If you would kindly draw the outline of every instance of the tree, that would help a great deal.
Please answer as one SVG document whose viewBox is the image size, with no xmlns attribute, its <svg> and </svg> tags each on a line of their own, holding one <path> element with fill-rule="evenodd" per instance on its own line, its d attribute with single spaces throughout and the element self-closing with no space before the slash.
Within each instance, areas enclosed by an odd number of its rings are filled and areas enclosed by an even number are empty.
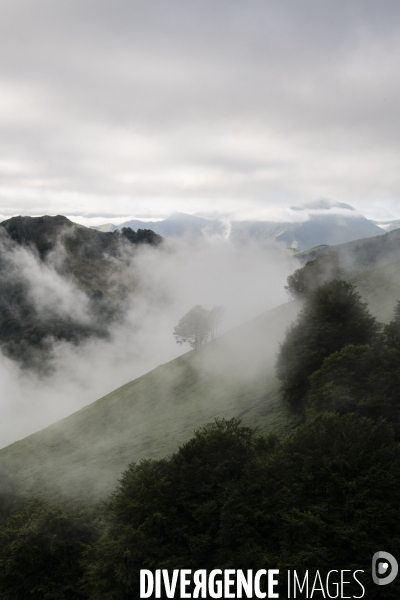
<svg viewBox="0 0 400 600">
<path fill-rule="evenodd" d="M 382 420 L 375 422 L 355 414 L 340 415 L 322 412 L 299 427 L 271 453 L 249 465 L 246 474 L 229 498 L 222 515 L 219 539 L 225 550 L 227 560 L 233 563 L 277 568 L 303 571 L 315 564 L 325 574 L 336 564 L 348 565 L 346 569 L 368 569 L 375 548 L 385 544 L 399 549 L 399 527 L 396 515 L 396 506 L 400 499 L 400 448 L 394 441 L 391 427 Z M 380 598 L 396 598 L 400 594 L 398 585 Z M 354 597 L 360 595 L 360 587 L 356 586 Z"/>
<path fill-rule="evenodd" d="M 173 334 L 178 344 L 188 343 L 190 347 L 196 350 L 207 341 L 216 337 L 224 310 L 223 306 L 217 306 L 210 310 L 205 309 L 198 304 L 181 318 L 178 324 L 174 329 Z"/>
<path fill-rule="evenodd" d="M 62 506 L 51 506 L 38 502 L 33 502 L 9 517 L 0 530 L 0 597 L 5 600 L 18 600 L 25 598 L 41 600 L 48 598 L 63 600 L 77 600 L 88 597 L 82 589 L 82 581 L 84 570 L 81 561 L 84 551 L 94 540 L 97 535 L 89 513 L 70 510 Z"/>
<path fill-rule="evenodd" d="M 87 558 L 92 600 L 128 600 L 139 597 L 139 569 L 212 568 L 223 568 L 219 537 L 221 518 L 224 506 L 238 482 L 242 479 L 250 462 L 268 450 L 267 444 L 250 428 L 242 426 L 237 419 L 227 420 L 218 420 L 202 428 L 170 458 L 159 460 L 145 460 L 138 464 L 132 463 L 124 474 L 108 506 L 107 513 L 109 525 L 104 535 L 93 547 Z M 181 597 L 177 590 L 175 597 Z"/>
<path fill-rule="evenodd" d="M 130 464 L 107 507 L 108 529 L 87 555 L 91 600 L 128 600 L 139 597 L 139 573 L 140 569 L 178 569 L 250 569 L 273 568 L 302 570 L 314 565 L 326 573 L 335 565 L 346 565 L 346 569 L 369 569 L 372 554 L 380 547 L 399 548 L 398 506 L 400 501 L 400 447 L 394 440 L 392 427 L 381 418 L 376 422 L 356 414 L 321 413 L 313 416 L 285 438 L 258 436 L 255 430 L 243 426 L 235 419 L 218 421 L 201 429 L 170 458 Z M 384 598 L 398 598 L 400 585 L 396 582 Z M 360 597 L 360 588 L 356 585 L 353 594 L 347 586 L 348 596 Z M 175 596 L 180 597 L 179 580 Z"/>
<path fill-rule="evenodd" d="M 361 345 L 371 343 L 379 331 L 379 326 L 373 316 L 369 312 L 366 304 L 355 290 L 353 284 L 340 280 L 334 280 L 323 285 L 309 293 L 296 322 L 289 327 L 285 339 L 280 348 L 276 365 L 277 377 L 282 381 L 284 396 L 291 406 L 299 410 L 303 410 L 305 397 L 309 389 L 309 377 L 322 366 L 324 359 L 349 344 Z"/>
<path fill-rule="evenodd" d="M 320 369 L 312 374 L 309 380 L 310 386 L 306 401 L 306 406 L 318 411 L 334 411 L 340 413 L 357 412 L 362 415 L 376 420 L 381 416 L 392 424 L 397 439 L 400 439 L 400 405 L 399 401 L 400 377 L 400 303 L 398 303 L 395 312 L 394 318 L 389 324 L 384 326 L 383 332 L 372 343 L 364 345 L 348 345 L 324 359 Z"/>
<path fill-rule="evenodd" d="M 340 272 L 339 258 L 336 252 L 331 251 L 318 256 L 313 260 L 308 261 L 303 267 L 298 269 L 286 279 L 288 284 L 285 288 L 292 298 L 303 298 L 309 293 L 324 283 L 340 278 Z"/>
<path fill-rule="evenodd" d="M 384 326 L 384 333 L 388 346 L 400 351 L 400 301 L 398 301 L 394 312 L 394 317 L 392 321 Z"/>
</svg>

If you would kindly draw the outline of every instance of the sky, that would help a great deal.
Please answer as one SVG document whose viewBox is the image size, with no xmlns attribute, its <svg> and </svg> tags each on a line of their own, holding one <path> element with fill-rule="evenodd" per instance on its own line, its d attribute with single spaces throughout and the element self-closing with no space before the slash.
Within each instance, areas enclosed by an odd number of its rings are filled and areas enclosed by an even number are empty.
<svg viewBox="0 0 400 600">
<path fill-rule="evenodd" d="M 369 218 L 381 220 L 400 218 L 400 76 L 400 3 L 396 0 L 301 0 L 111 0 L 2 0 L 0 8 L 0 220 L 13 215 L 65 214 L 88 224 L 109 221 L 118 223 L 128 218 L 161 219 L 176 211 L 205 215 L 220 214 L 236 219 L 288 220 L 288 207 L 326 198 L 350 204 Z"/>
</svg>

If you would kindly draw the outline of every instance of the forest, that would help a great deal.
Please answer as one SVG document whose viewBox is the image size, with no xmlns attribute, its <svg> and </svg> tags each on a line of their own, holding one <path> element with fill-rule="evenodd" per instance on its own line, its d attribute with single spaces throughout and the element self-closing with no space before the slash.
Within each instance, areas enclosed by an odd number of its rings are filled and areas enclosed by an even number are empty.
<svg viewBox="0 0 400 600">
<path fill-rule="evenodd" d="M 332 569 L 362 569 L 367 598 L 397 598 L 400 590 L 398 582 L 381 588 L 371 585 L 371 555 L 384 548 L 395 554 L 400 550 L 398 511 L 400 496 L 400 415 L 398 397 L 400 378 L 400 302 L 395 308 L 392 322 L 380 326 L 352 284 L 335 278 L 308 291 L 296 320 L 288 329 L 276 359 L 276 372 L 282 386 L 282 399 L 295 417 L 288 434 L 268 433 L 243 425 L 239 419 L 219 419 L 201 428 L 171 456 L 131 463 L 106 502 L 89 505 L 77 502 L 49 502 L 39 496 L 33 499 L 20 494 L 12 476 L 3 473 L 0 538 L 0 593 L 5 600 L 55 598 L 65 599 L 120 600 L 139 597 L 139 569 L 295 569 L 300 572 L 313 568 L 325 573 Z M 360 595 L 360 587 L 354 583 L 348 594 Z"/>
</svg>

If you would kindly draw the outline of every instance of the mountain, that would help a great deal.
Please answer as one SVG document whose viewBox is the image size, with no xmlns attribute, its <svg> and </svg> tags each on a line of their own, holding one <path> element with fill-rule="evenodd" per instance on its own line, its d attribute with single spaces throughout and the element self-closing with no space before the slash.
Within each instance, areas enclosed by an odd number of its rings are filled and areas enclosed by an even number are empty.
<svg viewBox="0 0 400 600">
<path fill-rule="evenodd" d="M 347 204 L 325 200 L 309 204 L 302 207 L 291 207 L 300 214 L 307 216 L 307 220 L 284 232 L 277 237 L 277 241 L 284 242 L 287 247 L 303 250 L 324 244 L 335 245 L 373 236 L 381 235 L 385 233 L 376 225 L 357 212 L 354 208 Z"/>
<path fill-rule="evenodd" d="M 217 417 L 242 417 L 245 424 L 258 426 L 263 432 L 290 428 L 294 423 L 281 399 L 274 368 L 276 352 L 287 327 L 296 316 L 300 304 L 292 301 L 265 313 L 207 344 L 198 352 L 190 352 L 145 374 L 77 412 L 47 428 L 0 450 L 0 471 L 14 475 L 21 490 L 30 494 L 39 493 L 51 496 L 64 495 L 92 500 L 102 498 L 112 490 L 121 473 L 131 461 L 164 456 L 176 450 L 198 427 Z M 360 240 L 330 248 L 323 247 L 297 254 L 304 262 L 332 250 L 338 253 L 346 278 L 353 282 L 379 321 L 388 322 L 400 297 L 400 230 L 373 238 Z"/>
<path fill-rule="evenodd" d="M 2 351 L 9 357 L 21 361 L 24 365 L 40 369 L 45 367 L 47 357 L 54 340 L 76 344 L 90 336 L 103 337 L 107 335 L 107 325 L 118 316 L 120 303 L 124 296 L 126 284 L 115 276 L 123 264 L 125 253 L 132 253 L 138 245 L 147 244 L 156 246 L 162 242 L 162 238 L 150 230 L 133 231 L 125 228 L 120 231 L 104 233 L 78 225 L 59 215 L 38 217 L 14 217 L 0 223 L 0 343 Z"/>
<path fill-rule="evenodd" d="M 103 497 L 112 490 L 121 473 L 131 461 L 149 458 L 160 458 L 174 451 L 202 425 L 217 417 L 242 417 L 245 424 L 259 427 L 261 431 L 286 430 L 296 424 L 281 400 L 278 381 L 275 376 L 274 365 L 279 342 L 283 340 L 286 328 L 296 316 L 300 304 L 292 301 L 265 313 L 207 344 L 198 353 L 190 352 L 127 384 L 54 425 L 0 450 L 0 470 L 15 473 L 21 489 L 31 494 L 38 492 L 52 496 L 60 494 L 92 500 Z M 400 231 L 345 245 L 347 261 L 353 252 L 358 267 L 349 278 L 367 302 L 373 314 L 382 322 L 388 322 L 400 297 Z M 377 265 L 370 262 L 369 257 L 376 255 L 379 247 Z M 369 268 L 361 269 L 362 262 Z"/>
<path fill-rule="evenodd" d="M 221 221 L 207 219 L 200 217 L 183 213 L 175 213 L 161 221 L 153 221 L 145 222 L 137 220 L 131 220 L 123 223 L 117 228 L 128 227 L 136 229 L 145 225 L 152 229 L 155 232 L 167 238 L 179 238 L 187 236 L 200 236 L 210 234 L 222 234 L 224 231 L 224 227 Z"/>
<path fill-rule="evenodd" d="M 295 206 L 291 208 L 298 221 L 277 223 L 267 222 L 236 222 L 232 223 L 231 235 L 232 239 L 243 242 L 250 238 L 260 241 L 269 241 L 273 239 L 283 244 L 287 247 L 298 250 L 306 250 L 321 245 L 334 245 L 364 238 L 380 235 L 384 233 L 380 228 L 357 212 L 354 208 L 347 204 L 328 200 L 321 200 L 301 206 Z"/>
<path fill-rule="evenodd" d="M 134 244 L 148 243 L 154 245 L 161 243 L 162 238 L 150 230 L 141 228 L 133 237 L 131 232 L 121 230 L 121 234 L 117 232 L 102 232 L 74 223 L 62 215 L 52 216 L 33 217 L 23 216 L 13 217 L 0 223 L 0 228 L 6 231 L 9 237 L 20 245 L 36 249 L 43 260 L 49 253 L 56 248 L 57 244 L 62 243 L 66 252 L 67 260 L 74 260 L 78 257 L 80 261 L 104 259 L 105 254 L 116 256 L 119 254 L 121 240 Z"/>
<path fill-rule="evenodd" d="M 359 239 L 385 234 L 384 230 L 373 222 L 368 220 L 348 204 L 329 200 L 320 200 L 303 206 L 291 207 L 295 218 L 293 222 L 248 221 L 227 221 L 207 219 L 198 216 L 176 213 L 164 220 L 156 222 L 146 222 L 147 226 L 157 233 L 168 238 L 172 238 L 188 236 L 217 235 L 229 236 L 235 243 L 245 243 L 252 239 L 262 243 L 279 242 L 287 247 L 299 250 L 306 250 L 322 244 L 334 245 Z M 132 220 L 117 226 L 106 225 L 112 228 L 130 227 L 135 229 L 144 225 L 142 221 Z"/>
</svg>

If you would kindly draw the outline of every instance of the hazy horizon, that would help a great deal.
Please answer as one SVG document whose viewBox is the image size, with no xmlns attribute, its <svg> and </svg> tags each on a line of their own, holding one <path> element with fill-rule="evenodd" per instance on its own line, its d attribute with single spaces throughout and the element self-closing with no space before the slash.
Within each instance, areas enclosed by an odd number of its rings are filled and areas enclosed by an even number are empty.
<svg viewBox="0 0 400 600">
<path fill-rule="evenodd" d="M 349 208 L 345 208 L 338 205 L 343 204 L 333 200 L 321 199 L 320 202 L 326 202 L 332 204 L 327 209 L 316 208 L 311 206 L 319 201 L 312 203 L 305 203 L 293 206 L 277 209 L 273 212 L 271 212 L 268 219 L 264 219 L 261 214 L 253 213 L 244 218 L 244 215 L 237 215 L 228 212 L 222 213 L 219 211 L 201 211 L 194 213 L 183 211 L 173 211 L 163 218 L 129 214 L 121 216 L 116 216 L 111 214 L 101 215 L 62 214 L 71 221 L 87 227 L 97 227 L 102 225 L 111 224 L 118 226 L 130 221 L 139 221 L 144 224 L 149 223 L 157 223 L 167 219 L 172 218 L 177 215 L 183 215 L 197 217 L 209 220 L 229 223 L 250 221 L 292 223 L 302 223 L 317 215 L 334 215 L 350 217 L 366 216 L 358 210 L 348 210 L 355 208 L 350 205 L 343 205 Z M 34 217 L 47 216 L 56 216 L 56 213 L 47 215 L 47 213 L 39 214 L 24 214 L 16 213 L 5 216 L 0 214 L 0 222 L 16 216 L 30 216 Z M 379 224 L 388 224 L 397 219 L 373 219 L 371 216 L 370 220 Z"/>
</svg>

